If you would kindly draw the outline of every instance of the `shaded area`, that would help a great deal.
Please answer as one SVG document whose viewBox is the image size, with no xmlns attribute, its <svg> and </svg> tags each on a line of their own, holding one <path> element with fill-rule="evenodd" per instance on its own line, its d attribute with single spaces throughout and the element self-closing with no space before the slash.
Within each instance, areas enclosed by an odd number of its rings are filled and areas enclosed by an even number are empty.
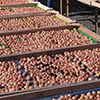
<svg viewBox="0 0 100 100">
<path fill-rule="evenodd" d="M 82 24 L 87 28 L 93 31 L 95 30 L 95 15 L 94 17 L 95 13 L 95 8 L 91 6 L 89 6 L 85 4 L 81 3 L 76 0 L 68 0 L 70 1 L 69 6 L 70 4 L 70 8 L 69 13 L 70 11 L 69 17 L 74 20 L 76 20 L 80 23 Z M 60 0 L 52 0 L 51 7 L 53 7 L 55 10 L 60 11 L 60 2 L 59 4 Z M 64 15 L 67 15 L 65 14 L 66 12 L 66 0 L 63 0 L 63 6 L 64 4 L 63 9 Z M 99 12 L 98 20 L 99 24 L 98 25 L 99 29 L 98 32 L 100 35 L 100 14 Z M 46 0 L 39 0 L 41 3 L 46 4 Z M 100 13 L 100 8 L 99 11 Z"/>
</svg>

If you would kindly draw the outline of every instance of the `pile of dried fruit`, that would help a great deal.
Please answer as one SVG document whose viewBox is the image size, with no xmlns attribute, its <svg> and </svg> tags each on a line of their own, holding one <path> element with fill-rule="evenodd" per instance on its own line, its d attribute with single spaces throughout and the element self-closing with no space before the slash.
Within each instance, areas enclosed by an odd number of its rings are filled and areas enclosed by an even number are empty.
<svg viewBox="0 0 100 100">
<path fill-rule="evenodd" d="M 7 92 L 15 91 L 20 90 L 26 89 L 39 88 L 43 87 L 52 86 L 60 84 L 74 83 L 79 82 L 89 81 L 91 80 L 98 79 L 100 76 L 100 48 L 95 48 L 97 49 L 89 50 L 80 50 L 72 52 L 64 52 L 63 54 L 49 55 L 43 55 L 45 56 L 40 55 L 39 57 L 23 58 L 18 61 L 16 61 L 0 62 L 0 84 L 0 85 L 2 88 L 1 90 L 0 88 L 0 93 Z M 92 99 L 92 96 L 91 97 Z"/>
<path fill-rule="evenodd" d="M 5 47 L 6 46 L 1 46 L 0 44 L 0 56 L 3 55 L 11 54 L 11 53 L 10 49 Z"/>
<path fill-rule="evenodd" d="M 20 8 L 0 8 L 1 9 L 0 12 L 0 16 L 3 15 L 9 15 L 16 14 L 29 13 L 39 12 L 43 12 L 43 10 L 36 7 L 22 7 Z"/>
<path fill-rule="evenodd" d="M 11 49 L 13 52 L 14 53 L 18 53 L 27 52 L 40 50 L 51 49 L 57 48 L 70 46 L 75 45 L 81 45 L 86 44 L 93 43 L 91 39 L 92 38 L 88 38 L 80 33 L 80 34 L 78 33 L 76 29 L 75 29 L 71 31 L 67 30 L 69 29 L 65 29 L 63 30 L 57 30 L 45 31 L 41 31 L 43 32 L 38 31 L 34 33 L 33 33 L 18 35 L 4 36 L 0 37 L 0 42 L 1 42 Z"/>
<path fill-rule="evenodd" d="M 0 20 L 0 31 L 16 30 L 25 29 L 33 28 L 40 27 L 55 26 L 62 25 L 66 25 L 67 23 L 60 20 L 54 17 L 53 15 L 49 16 L 42 15 L 40 16 L 36 16 L 19 18 L 8 19 L 4 19 Z"/>
<path fill-rule="evenodd" d="M 61 96 L 57 99 L 51 99 L 54 100 L 100 100 L 100 91 L 94 92 L 96 91 L 92 91 L 92 92 L 93 93 L 89 92 L 86 94 L 82 93 L 81 96 L 77 95 L 73 96 L 69 94 L 64 96 Z"/>
<path fill-rule="evenodd" d="M 22 3 L 26 3 L 30 1 L 27 0 L 0 0 L 0 4 L 9 4 Z"/>
</svg>

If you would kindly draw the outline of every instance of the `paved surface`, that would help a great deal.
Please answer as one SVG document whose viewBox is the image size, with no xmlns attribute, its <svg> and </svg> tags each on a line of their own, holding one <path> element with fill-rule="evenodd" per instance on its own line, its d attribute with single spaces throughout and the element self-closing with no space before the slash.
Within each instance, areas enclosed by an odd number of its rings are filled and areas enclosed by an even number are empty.
<svg viewBox="0 0 100 100">
<path fill-rule="evenodd" d="M 77 1 L 78 0 L 70 0 L 70 16 L 68 16 L 72 19 L 76 20 L 80 23 L 82 24 L 87 28 L 93 31 L 95 30 L 94 21 L 95 23 L 95 18 L 94 14 L 96 14 L 94 12 L 95 8 L 82 3 Z M 60 11 L 60 6 L 59 8 L 60 3 L 59 5 L 59 0 L 51 0 L 53 1 L 51 6 L 55 9 L 55 10 Z M 62 0 L 64 1 L 63 4 L 64 5 L 63 9 L 65 16 L 66 14 L 65 15 L 66 12 L 66 5 L 65 7 L 66 2 L 65 1 L 67 0 Z M 99 35 L 100 33 L 100 15 L 98 16 L 99 26 L 98 24 L 99 30 Z M 43 3 L 47 0 L 41 0 L 43 1 L 39 0 Z M 99 11 L 100 13 L 100 8 Z"/>
<path fill-rule="evenodd" d="M 79 2 L 77 2 L 76 5 L 74 4 L 70 6 L 70 18 L 76 20 L 80 23 L 82 24 L 87 28 L 93 31 L 95 31 L 95 24 L 94 26 L 95 22 L 95 15 L 94 17 L 95 13 L 95 11 L 94 13 L 95 8 Z M 98 32 L 100 35 L 100 14 L 98 17 L 98 22 L 99 22 L 98 26 L 99 28 Z M 74 8 L 74 12 L 73 10 Z M 99 10 L 100 12 L 100 9 Z"/>
</svg>

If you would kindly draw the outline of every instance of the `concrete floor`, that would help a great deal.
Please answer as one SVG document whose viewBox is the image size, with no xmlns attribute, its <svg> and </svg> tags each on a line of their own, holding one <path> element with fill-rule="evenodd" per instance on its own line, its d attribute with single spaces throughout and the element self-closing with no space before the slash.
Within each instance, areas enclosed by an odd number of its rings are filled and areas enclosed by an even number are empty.
<svg viewBox="0 0 100 100">
<path fill-rule="evenodd" d="M 94 33 L 95 29 L 95 15 L 94 17 L 95 13 L 95 11 L 94 13 L 95 8 L 87 5 L 79 2 L 76 0 L 68 0 L 70 1 L 69 6 L 70 4 L 70 8 L 69 13 L 70 11 L 69 18 L 70 18 L 74 20 L 78 20 L 76 21 L 84 25 L 84 27 L 85 27 L 93 31 Z M 60 7 L 59 0 L 52 0 L 51 8 L 52 6 L 55 10 L 60 11 Z M 65 15 L 66 11 L 66 4 L 65 6 L 66 2 L 65 1 L 67 0 L 63 0 L 63 11 L 65 16 L 66 14 Z M 98 32 L 100 35 L 100 14 L 99 12 L 98 20 L 99 24 L 98 22 L 98 28 L 99 28 Z M 43 1 L 39 0 L 41 1 L 41 3 L 45 4 L 45 1 L 47 0 L 41 0 Z M 100 12 L 100 9 L 99 10 Z"/>
</svg>

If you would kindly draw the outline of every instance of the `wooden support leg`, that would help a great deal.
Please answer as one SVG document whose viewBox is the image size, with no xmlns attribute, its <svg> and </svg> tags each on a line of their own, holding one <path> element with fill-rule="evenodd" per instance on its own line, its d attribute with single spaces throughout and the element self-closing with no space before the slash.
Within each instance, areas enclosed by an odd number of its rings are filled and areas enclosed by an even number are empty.
<svg viewBox="0 0 100 100">
<path fill-rule="evenodd" d="M 69 0 L 66 0 L 66 16 L 69 17 Z"/>
<path fill-rule="evenodd" d="M 60 0 L 60 13 L 63 14 L 63 0 Z"/>
<path fill-rule="evenodd" d="M 98 8 L 95 8 L 95 33 L 99 34 L 98 33 Z"/>
</svg>

